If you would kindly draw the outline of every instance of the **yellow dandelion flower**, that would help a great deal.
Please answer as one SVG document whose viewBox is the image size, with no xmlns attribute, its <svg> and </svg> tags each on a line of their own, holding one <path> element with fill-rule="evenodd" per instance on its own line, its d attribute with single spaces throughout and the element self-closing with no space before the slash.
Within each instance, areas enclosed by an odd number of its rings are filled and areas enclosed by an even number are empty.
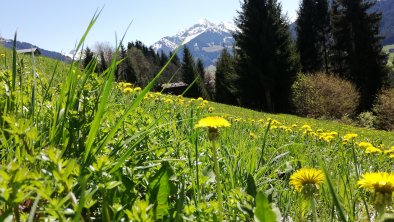
<svg viewBox="0 0 394 222">
<path fill-rule="evenodd" d="M 279 126 L 279 129 L 286 130 L 288 128 L 285 126 Z"/>
<path fill-rule="evenodd" d="M 285 130 L 287 133 L 293 133 L 293 130 L 290 128 L 286 127 Z"/>
<path fill-rule="evenodd" d="M 128 88 L 126 87 L 132 88 L 132 84 L 127 82 L 124 82 L 123 85 L 124 88 Z"/>
<path fill-rule="evenodd" d="M 208 136 L 209 140 L 213 141 L 217 139 L 219 135 L 219 133 L 218 128 L 227 127 L 229 127 L 231 124 L 225 119 L 221 117 L 215 116 L 209 116 L 211 117 L 206 117 L 202 119 L 200 119 L 198 123 L 195 126 L 195 128 L 208 128 Z"/>
<path fill-rule="evenodd" d="M 373 146 L 370 146 L 366 148 L 365 153 L 367 154 L 376 153 L 380 153 L 384 152 L 380 149 Z"/>
<path fill-rule="evenodd" d="M 314 186 L 318 188 L 320 184 L 324 182 L 325 177 L 323 171 L 317 169 L 311 168 L 302 168 L 291 175 L 290 180 L 290 184 L 294 187 L 296 191 L 301 192 L 302 192 L 303 189 L 305 185 L 310 185 Z"/>
<path fill-rule="evenodd" d="M 357 144 L 359 148 L 364 148 L 373 147 L 373 145 L 371 143 L 367 142 L 363 142 L 365 141 L 361 142 L 357 143 Z"/>
<path fill-rule="evenodd" d="M 346 134 L 343 138 L 344 142 L 345 140 L 348 141 L 355 139 L 358 135 L 358 134 L 353 133 L 348 133 L 350 134 Z"/>
<path fill-rule="evenodd" d="M 330 135 L 328 135 L 322 138 L 325 142 L 326 142 L 330 143 L 334 138 L 334 136 Z"/>
<path fill-rule="evenodd" d="M 131 89 L 133 88 L 127 87 L 123 89 L 123 92 L 126 93 L 131 93 L 135 90 Z"/>
<path fill-rule="evenodd" d="M 362 177 L 357 183 L 358 186 L 372 192 L 378 192 L 382 194 L 388 194 L 392 195 L 394 191 L 394 174 L 392 173 L 382 172 L 378 172 L 376 173 L 366 173 L 362 175 Z"/>
<path fill-rule="evenodd" d="M 2 53 L 1 52 L 0 57 L 5 57 L 5 55 L 6 54 Z"/>
<path fill-rule="evenodd" d="M 271 123 L 271 125 L 281 125 L 281 123 L 280 122 L 276 120 L 272 120 Z"/>
<path fill-rule="evenodd" d="M 201 104 L 197 106 L 197 109 L 204 109 L 205 105 L 206 104 L 201 103 Z"/>
<path fill-rule="evenodd" d="M 301 129 L 306 130 L 311 130 L 311 126 L 309 125 L 303 125 L 301 128 Z"/>
<path fill-rule="evenodd" d="M 318 137 L 318 134 L 314 132 L 311 131 L 307 132 L 304 131 L 304 134 L 306 134 L 312 137 Z"/>
<path fill-rule="evenodd" d="M 208 110 L 208 112 L 212 113 L 214 111 L 214 107 L 209 107 Z"/>
<path fill-rule="evenodd" d="M 172 104 L 173 102 L 173 100 L 168 98 L 164 101 L 166 104 Z"/>
<path fill-rule="evenodd" d="M 256 139 L 257 137 L 255 133 L 251 132 L 250 131 L 249 136 L 251 139 Z"/>
<path fill-rule="evenodd" d="M 177 99 L 177 103 L 181 105 L 184 104 L 184 100 L 182 99 Z"/>
<path fill-rule="evenodd" d="M 197 101 L 198 100 L 199 101 L 203 101 L 204 99 L 202 97 L 198 97 Z"/>
<path fill-rule="evenodd" d="M 210 116 L 199 120 L 199 121 L 195 126 L 195 128 L 213 128 L 215 129 L 223 127 L 229 127 L 231 124 L 225 119 L 221 117 L 215 116 Z"/>
<path fill-rule="evenodd" d="M 394 150 L 392 146 L 391 149 L 384 150 L 384 153 L 387 154 L 392 154 L 393 153 L 394 155 Z"/>
<path fill-rule="evenodd" d="M 316 137 L 318 137 L 318 133 L 314 132 L 313 131 L 312 129 L 308 129 L 303 131 L 304 134 Z"/>
<path fill-rule="evenodd" d="M 138 92 L 142 90 L 141 87 L 135 87 L 134 90 L 136 92 Z"/>
<path fill-rule="evenodd" d="M 154 95 L 151 93 L 147 93 L 144 97 L 144 99 L 150 99 L 154 98 Z"/>
</svg>

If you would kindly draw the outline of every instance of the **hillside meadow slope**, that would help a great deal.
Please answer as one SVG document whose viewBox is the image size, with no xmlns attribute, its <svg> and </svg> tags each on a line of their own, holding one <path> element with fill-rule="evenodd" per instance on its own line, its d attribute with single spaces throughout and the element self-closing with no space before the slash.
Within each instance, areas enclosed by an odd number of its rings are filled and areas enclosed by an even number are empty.
<svg viewBox="0 0 394 222">
<path fill-rule="evenodd" d="M 358 128 L 334 122 L 302 118 L 289 115 L 272 115 L 209 102 L 202 98 L 191 99 L 149 91 L 160 72 L 145 89 L 126 83 L 114 81 L 116 61 L 100 76 L 94 73 L 94 64 L 90 64 L 86 69 L 81 69 L 78 62 L 67 65 L 42 57 L 33 59 L 29 56 L 16 55 L 9 51 L 4 51 L 0 63 L 0 107 L 1 113 L 0 144 L 0 221 L 29 221 L 44 220 L 73 221 L 261 221 L 302 221 L 319 219 L 323 221 L 371 221 L 389 216 L 393 209 L 394 133 Z"/>
</svg>

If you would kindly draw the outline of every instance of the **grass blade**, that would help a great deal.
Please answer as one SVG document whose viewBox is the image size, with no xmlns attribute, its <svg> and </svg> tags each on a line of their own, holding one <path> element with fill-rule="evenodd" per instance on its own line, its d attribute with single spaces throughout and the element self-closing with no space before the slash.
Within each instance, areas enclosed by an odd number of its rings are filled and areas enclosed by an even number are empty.
<svg viewBox="0 0 394 222">
<path fill-rule="evenodd" d="M 323 170 L 326 177 L 327 182 L 329 187 L 330 192 L 332 196 L 334 204 L 337 209 L 337 213 L 340 221 L 346 222 L 347 221 L 344 213 L 334 189 L 330 178 L 326 168 L 325 168 L 324 164 L 320 163 L 321 166 Z"/>
<path fill-rule="evenodd" d="M 16 88 L 16 76 L 17 72 L 16 61 L 17 54 L 16 49 L 17 33 L 16 31 L 14 35 L 13 50 L 13 56 L 12 60 L 13 58 L 12 67 L 12 92 L 14 92 Z"/>
<path fill-rule="evenodd" d="M 38 206 L 39 200 L 40 202 L 41 197 L 38 195 L 34 202 L 29 214 L 28 222 L 33 222 L 35 218 L 35 214 Z"/>
<path fill-rule="evenodd" d="M 64 129 L 65 114 L 67 115 L 70 103 L 69 102 L 74 94 L 73 87 L 73 82 L 75 85 L 76 78 L 73 74 L 72 70 L 75 65 L 75 61 L 74 59 L 77 53 L 85 41 L 86 37 L 97 20 L 103 9 L 101 9 L 97 14 L 97 10 L 91 20 L 88 26 L 78 44 L 75 50 L 75 53 L 65 81 L 65 84 L 62 90 L 61 90 L 59 98 L 56 104 L 56 110 L 52 119 L 52 125 L 50 129 L 50 135 L 49 135 L 51 143 L 55 143 L 60 140 L 61 133 Z"/>
<path fill-rule="evenodd" d="M 91 152 L 92 146 L 98 132 L 100 123 L 103 117 L 105 108 L 107 107 L 108 100 L 110 95 L 110 92 L 112 88 L 117 65 L 118 65 L 117 60 L 117 56 L 119 53 L 122 43 L 127 32 L 131 24 L 132 23 L 130 23 L 125 32 L 117 48 L 115 55 L 112 60 L 111 65 L 108 69 L 107 69 L 109 73 L 101 94 L 100 95 L 99 103 L 98 108 L 91 126 L 89 132 L 88 137 L 86 141 L 86 144 L 84 158 L 84 160 L 85 164 L 87 160 L 91 153 L 96 153 L 97 149 L 95 151 Z"/>
<path fill-rule="evenodd" d="M 179 47 L 178 47 L 173 55 L 167 62 L 153 79 L 142 91 L 132 103 L 125 113 L 118 120 L 115 125 L 107 135 L 104 140 L 102 144 L 100 146 L 96 151 L 97 152 L 105 147 L 114 136 L 117 131 L 121 126 L 123 122 L 126 118 L 134 109 L 138 107 L 138 106 L 142 101 L 145 96 L 151 89 L 155 83 L 162 74 L 166 68 L 167 68 L 171 61 L 174 57 L 179 49 Z"/>
</svg>

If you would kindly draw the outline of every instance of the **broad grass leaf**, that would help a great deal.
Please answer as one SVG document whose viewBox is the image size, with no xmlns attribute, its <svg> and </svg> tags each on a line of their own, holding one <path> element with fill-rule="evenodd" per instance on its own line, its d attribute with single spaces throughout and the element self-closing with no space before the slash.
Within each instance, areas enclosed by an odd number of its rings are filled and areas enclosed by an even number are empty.
<svg viewBox="0 0 394 222">
<path fill-rule="evenodd" d="M 280 218 L 274 210 L 271 203 L 270 204 L 267 197 L 263 192 L 259 192 L 256 197 L 256 206 L 254 210 L 254 218 L 256 222 L 275 222 L 280 220 Z"/>
<path fill-rule="evenodd" d="M 168 162 L 162 162 L 162 166 L 158 172 L 150 179 L 150 191 L 149 200 L 151 204 L 154 204 L 154 209 L 155 220 L 160 220 L 170 213 L 169 212 L 170 208 L 169 197 L 174 189 L 172 184 L 170 180 L 174 175 L 173 170 Z"/>
</svg>

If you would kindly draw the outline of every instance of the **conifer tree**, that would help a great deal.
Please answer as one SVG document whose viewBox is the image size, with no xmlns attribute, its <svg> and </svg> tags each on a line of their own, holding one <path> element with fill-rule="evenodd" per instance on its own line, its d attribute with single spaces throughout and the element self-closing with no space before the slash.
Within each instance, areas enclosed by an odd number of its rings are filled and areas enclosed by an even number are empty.
<svg viewBox="0 0 394 222">
<path fill-rule="evenodd" d="M 86 68 L 90 62 L 94 59 L 94 54 L 88 46 L 85 50 L 84 54 L 85 54 L 83 61 L 83 68 Z"/>
<path fill-rule="evenodd" d="M 205 70 L 204 65 L 201 59 L 199 58 L 198 58 L 196 67 L 197 69 L 197 71 L 201 79 L 204 81 L 205 77 Z"/>
<path fill-rule="evenodd" d="M 183 74 L 183 78 L 184 82 L 190 86 L 189 90 L 185 93 L 185 96 L 188 97 L 194 98 L 201 97 L 199 96 L 207 98 L 207 93 L 204 92 L 204 87 L 203 87 L 201 78 L 197 71 L 195 63 L 193 58 L 189 50 L 185 45 L 184 47 L 183 54 L 184 52 L 182 67 Z M 191 86 L 189 85 L 194 84 Z"/>
<path fill-rule="evenodd" d="M 181 64 L 178 54 L 177 54 L 173 57 L 172 62 L 172 63 L 176 65 L 176 66 L 180 66 L 180 62 Z M 173 54 L 173 52 L 170 52 L 169 54 L 169 58 L 171 58 Z"/>
<path fill-rule="evenodd" d="M 196 69 L 197 73 L 199 77 L 199 78 L 197 81 L 198 86 L 200 93 L 203 98 L 207 100 L 211 100 L 211 96 L 207 88 L 208 88 L 205 79 L 205 70 L 203 62 L 200 58 L 197 60 Z"/>
<path fill-rule="evenodd" d="M 99 73 L 102 73 L 103 72 L 108 68 L 107 65 L 104 53 L 104 51 L 100 51 L 99 54 L 100 58 L 99 69 Z"/>
<path fill-rule="evenodd" d="M 160 66 L 164 66 L 167 62 L 169 58 L 168 57 L 163 51 L 160 51 L 159 58 L 160 62 Z"/>
<path fill-rule="evenodd" d="M 236 42 L 236 50 L 238 61 L 238 73 L 240 77 L 240 88 L 242 96 L 242 103 L 246 106 L 271 112 L 275 111 L 282 112 L 290 112 L 290 89 L 298 70 L 298 59 L 295 53 L 295 49 L 290 36 L 289 26 L 286 19 L 281 13 L 281 5 L 275 0 L 243 0 L 240 12 L 235 22 L 239 29 L 234 35 Z"/>
<path fill-rule="evenodd" d="M 237 105 L 238 88 L 237 85 L 238 77 L 235 68 L 235 59 L 228 53 L 227 49 L 224 49 L 221 54 L 216 64 L 215 83 L 215 101 L 226 104 Z"/>
<path fill-rule="evenodd" d="M 300 61 L 303 73 L 313 73 L 324 70 L 327 74 L 329 71 L 329 51 L 328 53 L 329 45 L 330 21 L 329 8 L 327 0 L 302 0 L 300 6 L 298 13 L 298 17 L 296 21 L 297 41 L 296 40 L 298 50 L 300 55 Z"/>
<path fill-rule="evenodd" d="M 137 81 L 136 74 L 132 65 L 130 57 L 128 55 L 128 51 L 123 47 L 125 46 L 121 45 L 120 56 L 120 60 L 122 60 L 122 62 L 119 66 L 118 71 L 118 80 L 124 81 L 132 83 L 136 83 Z"/>
<path fill-rule="evenodd" d="M 379 24 L 382 16 L 381 13 L 371 11 L 371 6 L 372 8 L 377 1 L 365 0 L 334 0 L 332 8 L 332 32 L 334 40 L 333 51 L 333 63 L 334 71 L 340 75 L 354 82 L 359 89 L 361 94 L 359 110 L 363 111 L 371 109 L 375 97 L 378 91 L 382 86 L 387 76 L 388 71 L 386 67 L 387 57 L 382 51 L 382 46 L 381 42 L 383 38 L 379 34 Z"/>
</svg>

